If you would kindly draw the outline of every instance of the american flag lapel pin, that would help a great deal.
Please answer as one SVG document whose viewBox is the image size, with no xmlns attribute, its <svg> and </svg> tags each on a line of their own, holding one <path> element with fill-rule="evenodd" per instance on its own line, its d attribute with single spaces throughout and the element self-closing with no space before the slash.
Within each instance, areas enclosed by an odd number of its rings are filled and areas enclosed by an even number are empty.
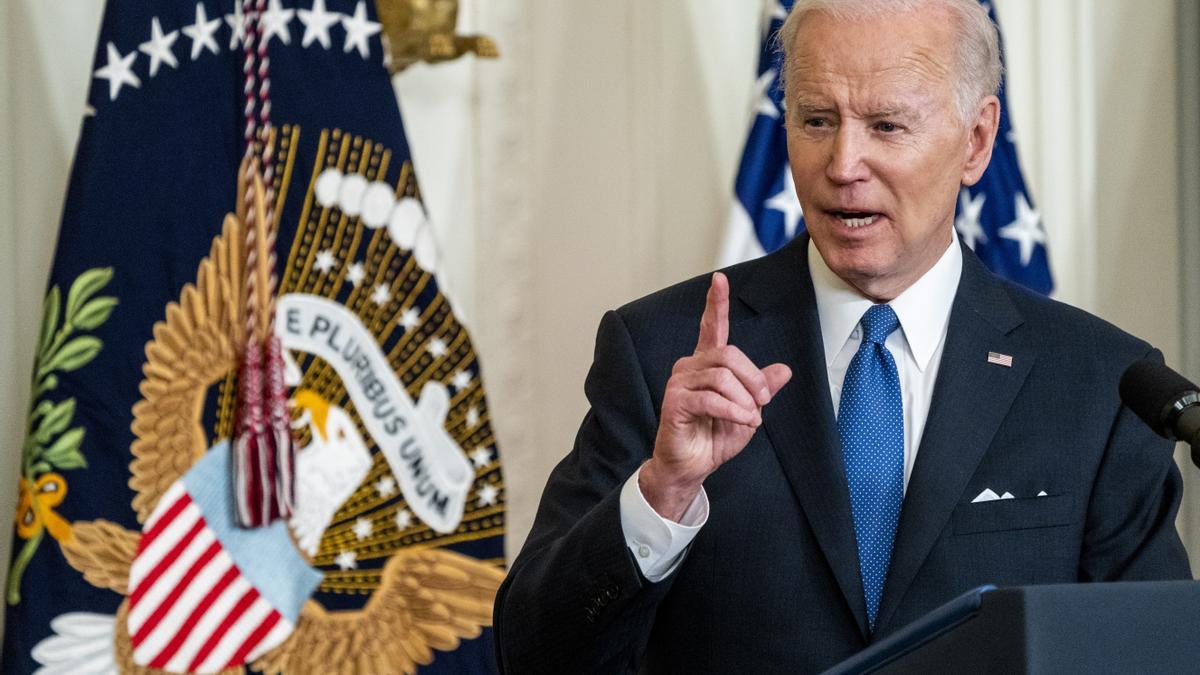
<svg viewBox="0 0 1200 675">
<path fill-rule="evenodd" d="M 1013 366 L 1013 356 L 989 351 L 987 357 L 987 361 L 988 363 L 1010 368 Z"/>
</svg>

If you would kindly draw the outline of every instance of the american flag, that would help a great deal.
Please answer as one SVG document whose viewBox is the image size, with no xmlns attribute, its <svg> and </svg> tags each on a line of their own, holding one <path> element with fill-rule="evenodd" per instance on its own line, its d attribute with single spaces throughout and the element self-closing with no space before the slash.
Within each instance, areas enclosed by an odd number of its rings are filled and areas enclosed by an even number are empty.
<svg viewBox="0 0 1200 675">
<path fill-rule="evenodd" d="M 215 672 L 244 665 L 284 641 L 293 631 L 302 605 L 322 579 L 291 546 L 282 521 L 254 532 L 235 527 L 230 490 L 224 489 L 231 459 L 227 440 L 214 448 L 166 492 L 147 521 L 129 576 L 129 605 L 127 624 L 135 662 L 140 666 L 179 672 Z"/>
<path fill-rule="evenodd" d="M 1010 355 L 994 352 L 988 352 L 987 358 L 987 362 L 992 364 L 999 365 L 1006 367 L 1012 367 L 1013 363 L 1013 357 Z"/>
<path fill-rule="evenodd" d="M 783 95 L 780 77 L 781 59 L 774 38 L 789 13 L 793 0 L 768 0 L 766 26 L 761 44 L 754 103 L 755 114 L 735 183 L 735 197 L 719 264 L 723 266 L 757 257 L 781 247 L 804 228 L 803 214 L 793 185 L 787 159 Z M 999 94 L 1001 105 L 1000 125 L 990 164 L 979 183 L 969 188 L 961 188 L 954 223 L 960 237 L 979 257 L 987 267 L 998 274 L 1045 294 L 1054 290 L 1049 267 L 1046 230 L 1025 185 L 1018 160 L 1006 96 L 1006 84 L 1003 80 Z M 982 2 L 994 22 L 996 18 L 991 2 Z"/>
</svg>

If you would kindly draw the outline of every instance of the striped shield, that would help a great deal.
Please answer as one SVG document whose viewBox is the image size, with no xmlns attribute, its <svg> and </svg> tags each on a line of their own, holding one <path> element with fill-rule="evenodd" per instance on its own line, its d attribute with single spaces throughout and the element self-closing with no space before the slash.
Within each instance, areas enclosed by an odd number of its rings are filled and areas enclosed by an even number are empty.
<svg viewBox="0 0 1200 675">
<path fill-rule="evenodd" d="M 283 522 L 246 531 L 235 526 L 233 496 L 228 478 L 230 470 L 229 442 L 224 441 L 213 448 L 162 496 L 146 524 L 129 577 L 128 628 L 136 664 L 177 672 L 213 672 L 245 664 L 284 641 L 292 632 L 302 606 L 320 582 L 321 574 L 309 567 L 291 542 Z"/>
</svg>

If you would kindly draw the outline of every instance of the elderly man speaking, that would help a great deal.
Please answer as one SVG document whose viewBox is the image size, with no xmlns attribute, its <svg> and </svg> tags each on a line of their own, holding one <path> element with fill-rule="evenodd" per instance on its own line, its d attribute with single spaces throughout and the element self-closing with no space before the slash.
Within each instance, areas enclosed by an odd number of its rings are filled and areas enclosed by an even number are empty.
<svg viewBox="0 0 1200 675">
<path fill-rule="evenodd" d="M 773 255 L 665 289 L 604 316 L 586 386 L 591 406 L 572 450 L 549 478 L 533 530 L 497 598 L 495 617 L 500 663 L 507 672 L 808 672 L 831 666 L 973 586 L 1191 577 L 1186 555 L 1173 525 L 1183 489 L 1170 444 L 1153 436 L 1117 399 L 1117 380 L 1128 363 L 1159 352 L 1101 320 L 996 278 L 956 238 L 952 224 L 959 186 L 975 184 L 987 166 L 999 122 L 997 31 L 976 0 L 798 0 L 781 33 L 791 168 L 809 232 Z"/>
</svg>

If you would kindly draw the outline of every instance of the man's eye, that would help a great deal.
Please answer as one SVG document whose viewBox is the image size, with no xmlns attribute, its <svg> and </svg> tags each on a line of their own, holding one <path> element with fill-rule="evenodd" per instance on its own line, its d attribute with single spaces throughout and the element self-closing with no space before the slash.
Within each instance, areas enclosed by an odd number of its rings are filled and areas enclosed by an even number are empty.
<svg viewBox="0 0 1200 675">
<path fill-rule="evenodd" d="M 876 126 L 877 130 L 886 133 L 891 133 L 895 132 L 899 130 L 899 126 L 892 122 L 882 121 L 884 122 L 879 122 Z"/>
<path fill-rule="evenodd" d="M 822 118 L 809 118 L 805 120 L 805 126 L 813 128 L 824 128 L 829 126 L 828 121 Z"/>
</svg>

